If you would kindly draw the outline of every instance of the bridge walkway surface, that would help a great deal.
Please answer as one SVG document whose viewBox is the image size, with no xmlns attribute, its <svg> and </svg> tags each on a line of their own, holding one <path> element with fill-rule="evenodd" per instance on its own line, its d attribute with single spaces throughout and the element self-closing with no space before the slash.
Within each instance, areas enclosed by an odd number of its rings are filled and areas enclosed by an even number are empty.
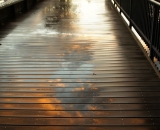
<svg viewBox="0 0 160 130">
<path fill-rule="evenodd" d="M 57 0 L 44 0 L 38 4 L 31 10 L 12 21 L 7 23 L 0 31 L 0 123 L 0 130 L 156 130 L 160 129 L 160 80 L 156 73 L 135 40 L 114 8 L 110 0 L 74 0 L 64 3 Z"/>
</svg>

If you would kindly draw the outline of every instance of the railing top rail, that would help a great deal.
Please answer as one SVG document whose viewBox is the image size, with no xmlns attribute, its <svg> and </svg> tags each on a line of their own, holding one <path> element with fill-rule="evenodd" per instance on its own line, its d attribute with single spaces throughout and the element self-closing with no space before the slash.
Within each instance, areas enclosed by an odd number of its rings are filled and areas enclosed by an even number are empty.
<svg viewBox="0 0 160 130">
<path fill-rule="evenodd" d="M 2 9 L 17 3 L 22 1 L 24 0 L 10 0 L 8 1 L 7 1 L 3 3 L 0 4 L 0 9 Z"/>
<path fill-rule="evenodd" d="M 160 6 L 160 2 L 158 2 L 154 0 L 148 0 L 151 2 L 159 6 Z"/>
</svg>

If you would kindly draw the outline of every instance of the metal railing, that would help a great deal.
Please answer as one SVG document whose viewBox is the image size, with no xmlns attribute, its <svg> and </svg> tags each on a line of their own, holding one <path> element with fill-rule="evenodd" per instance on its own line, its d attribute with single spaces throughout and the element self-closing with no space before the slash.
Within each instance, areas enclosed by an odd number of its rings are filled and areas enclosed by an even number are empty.
<svg viewBox="0 0 160 130">
<path fill-rule="evenodd" d="M 8 0 L 2 3 L 0 3 L 0 24 L 3 25 L 3 23 L 4 23 L 14 18 L 18 15 L 26 11 L 36 4 L 36 3 L 41 0 Z"/>
<path fill-rule="evenodd" d="M 111 0 L 119 12 L 125 16 L 128 20 L 129 25 L 130 29 L 134 28 L 139 35 L 143 40 L 148 47 L 149 49 L 149 57 L 154 63 L 156 58 L 156 61 L 160 61 L 160 3 L 154 0 Z"/>
</svg>

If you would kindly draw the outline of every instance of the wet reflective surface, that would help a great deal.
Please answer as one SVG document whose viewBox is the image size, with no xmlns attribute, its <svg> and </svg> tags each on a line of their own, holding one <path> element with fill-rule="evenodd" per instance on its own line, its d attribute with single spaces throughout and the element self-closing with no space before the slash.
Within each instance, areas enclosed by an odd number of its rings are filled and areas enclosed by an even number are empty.
<svg viewBox="0 0 160 130">
<path fill-rule="evenodd" d="M 70 0 L 66 1 L 52 0 L 45 0 L 40 3 L 36 7 L 14 21 L 7 24 L 4 28 L 0 30 L 0 100 L 0 130 L 83 130 L 151 130 L 160 129 L 159 123 L 160 121 L 160 102 L 159 97 L 160 87 L 160 81 L 149 63 L 146 59 L 122 21 L 112 6 L 110 0 Z"/>
</svg>

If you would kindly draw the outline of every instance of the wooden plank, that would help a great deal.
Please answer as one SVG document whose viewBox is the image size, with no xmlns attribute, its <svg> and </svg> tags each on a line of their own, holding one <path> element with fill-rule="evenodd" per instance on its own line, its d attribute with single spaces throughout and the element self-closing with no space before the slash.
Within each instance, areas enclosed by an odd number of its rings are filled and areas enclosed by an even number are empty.
<svg viewBox="0 0 160 130">
<path fill-rule="evenodd" d="M 85 126 L 92 126 L 90 125 L 99 126 L 109 126 L 118 125 L 118 126 L 122 125 L 126 123 L 128 127 L 129 126 L 137 126 L 135 125 L 144 126 L 145 124 L 148 125 L 153 125 L 153 122 L 151 119 L 145 118 L 84 118 L 86 119 L 82 118 L 47 118 L 19 118 L 9 117 L 11 118 L 5 117 L 1 117 L 3 118 L 0 118 L 1 125 L 11 125 L 28 126 L 46 126 L 44 125 L 51 126 L 80 126 L 82 123 Z M 154 124 L 157 125 L 159 120 L 160 119 L 153 118 L 153 119 L 155 123 Z"/>
<path fill-rule="evenodd" d="M 73 103 L 68 104 L 64 103 L 63 105 L 62 103 L 56 104 L 58 103 L 54 104 L 55 103 L 51 104 L 51 103 L 46 104 L 42 103 L 43 104 L 27 103 L 1 103 L 0 110 L 35 110 L 56 111 L 80 111 L 78 112 L 85 111 L 104 111 L 108 110 L 125 111 L 134 111 L 138 110 L 144 111 L 149 110 L 147 111 L 154 110 L 155 112 L 155 113 L 160 109 L 160 105 L 155 103 L 151 104 L 145 104 L 147 103 L 139 104 L 141 103 L 125 104 L 121 103 L 113 104 L 112 103 L 104 104 L 95 103 L 95 102 L 90 104 L 88 101 L 87 103 L 83 104 L 85 103 L 71 104 Z M 151 114 L 150 112 L 147 114 Z"/>
<path fill-rule="evenodd" d="M 108 103 L 138 103 L 142 102 L 143 104 L 146 103 L 145 100 L 147 101 L 147 99 L 149 103 L 153 103 L 155 102 L 152 97 L 151 99 L 145 97 L 145 94 L 144 97 L 143 102 L 139 99 L 143 97 L 142 95 L 134 96 L 135 97 L 126 95 L 122 96 L 118 96 L 120 95 L 114 97 L 114 98 L 111 96 L 106 97 L 108 96 L 101 97 L 95 96 L 93 95 L 97 95 L 93 93 L 89 95 L 91 96 L 85 96 L 85 94 L 81 93 L 82 97 L 79 96 L 79 97 L 74 96 L 74 94 L 71 94 L 72 97 L 68 96 L 60 96 L 62 97 L 56 96 L 52 96 L 52 92 L 50 95 L 49 93 L 47 97 L 42 95 L 41 99 L 39 95 L 39 97 L 29 97 L 31 96 L 25 97 L 19 97 L 21 96 L 15 97 L 6 97 L 8 98 L 2 97 L 0 99 L 1 99 L 0 103 L 11 103 L 15 104 L 18 103 L 22 104 L 24 103 L 29 104 L 27 103 L 44 104 L 42 103 L 47 104 L 52 103 L 50 104 L 63 103 L 68 103 L 72 104 L 83 103 L 94 103 L 94 102 L 98 104 L 101 103 L 103 104 Z M 68 95 L 66 94 L 64 93 L 64 95 Z M 159 101 L 160 100 L 156 101 L 159 102 Z M 103 100 L 104 98 L 104 102 Z M 158 96 L 157 97 L 158 99 Z"/>
<path fill-rule="evenodd" d="M 125 126 L 127 125 L 121 126 L 85 126 L 79 125 L 81 126 L 35 126 L 37 127 L 33 126 L 20 126 L 17 128 L 26 130 L 30 129 L 31 130 L 45 130 L 43 129 L 48 130 L 54 129 L 59 130 L 76 130 L 74 129 L 79 130 L 85 129 L 96 130 L 106 130 L 104 129 L 111 130 L 128 130 L 126 129 L 132 130 L 136 130 L 134 129 L 139 130 L 154 129 L 160 129 L 160 127 L 156 126 Z M 15 129 L 18 127 L 16 126 L 11 126 L 5 125 L 7 126 L 0 126 L 0 129 L 3 130 L 8 130 Z"/>
<path fill-rule="evenodd" d="M 86 118 L 93 118 L 91 117 L 100 118 L 113 118 L 111 117 L 118 118 L 125 118 L 129 117 L 138 118 L 144 118 L 148 117 L 149 118 L 150 116 L 148 111 L 144 110 L 145 111 L 137 111 L 139 110 L 133 111 L 114 111 L 116 110 L 110 111 L 105 110 L 103 111 L 81 111 L 81 114 L 77 114 L 80 112 L 78 111 L 55 111 L 49 110 L 51 111 L 46 111 L 38 110 L 40 111 L 34 110 L 0 110 L 0 114 L 4 115 L 0 117 L 11 117 L 30 118 L 28 117 L 35 118 L 62 118 L 60 117 L 67 118 Z M 160 117 L 160 112 L 156 112 L 158 113 L 156 115 L 154 110 L 152 110 L 149 112 L 154 114 L 153 116 L 152 114 L 153 118 L 158 117 L 156 118 Z"/>
<path fill-rule="evenodd" d="M 4 102 L 9 100 L 10 101 L 14 100 L 15 102 L 19 99 L 15 99 L 14 97 L 20 98 L 22 97 L 21 101 L 24 100 L 30 100 L 27 98 L 33 98 L 33 100 L 31 101 L 35 102 L 38 98 L 40 99 L 41 97 L 45 99 L 45 98 L 49 98 L 52 102 L 52 99 L 57 98 L 75 98 L 75 99 L 75 103 L 77 99 L 76 98 L 82 98 L 83 101 L 85 99 L 83 98 L 89 97 L 95 99 L 93 98 L 98 98 L 98 100 L 101 100 L 104 102 L 102 99 L 103 99 L 103 97 L 106 101 L 109 100 L 104 98 L 117 98 L 123 97 L 127 98 L 134 97 L 146 97 L 151 98 L 151 97 L 155 98 L 160 96 L 159 94 L 159 90 L 158 92 L 126 92 L 118 92 L 120 93 L 114 92 L 96 92 L 95 94 L 94 90 L 91 94 L 91 92 L 85 92 L 81 91 L 83 92 L 58 92 L 60 93 L 56 92 L 27 92 L 29 93 L 24 92 L 20 92 L 14 93 L 15 92 L 9 93 L 0 93 L 1 94 L 0 99 L 3 101 L 0 101 L 0 102 Z M 2 97 L 10 97 L 13 99 L 6 99 Z M 50 99 L 50 97 L 51 97 L 53 98 Z M 158 99 L 157 103 L 159 101 Z M 26 98 L 28 99 L 25 99 Z M 125 102 L 125 99 L 124 100 Z M 114 100 L 113 101 L 114 103 Z"/>
<path fill-rule="evenodd" d="M 8 87 L 12 87 L 12 88 L 16 87 L 20 88 L 25 87 L 32 88 L 36 87 L 43 88 L 49 87 L 60 88 L 75 87 L 73 88 L 79 87 L 83 88 L 84 87 L 87 89 L 88 88 L 92 89 L 91 90 L 108 87 L 136 87 L 136 88 L 139 87 L 157 87 L 157 83 L 158 85 L 160 82 L 154 82 L 146 81 L 145 83 L 143 82 L 131 82 L 127 81 L 129 82 L 112 82 L 108 83 L 110 82 L 102 83 L 87 83 L 89 84 L 83 83 L 77 83 L 73 82 L 69 83 L 56 83 L 52 82 L 46 83 L 45 81 L 42 85 L 42 83 L 36 83 L 30 82 L 26 84 L 27 83 L 21 84 L 23 83 L 18 83 L 12 82 L 12 84 L 7 82 L 8 83 L 1 83 L 1 86 L 0 87 L 6 88 Z"/>
<path fill-rule="evenodd" d="M 92 92 L 96 92 L 98 91 L 99 93 L 112 92 L 159 92 L 160 90 L 160 88 L 159 87 L 151 86 L 146 87 L 142 86 L 137 87 L 131 86 L 117 86 L 119 87 L 111 86 L 99 86 L 89 87 L 89 86 L 84 88 L 84 86 L 83 85 L 78 87 L 79 86 L 75 85 L 77 87 L 72 86 L 72 85 L 64 87 L 65 86 L 57 87 L 59 86 L 53 87 L 55 86 L 45 87 L 37 87 L 33 85 L 34 86 L 28 86 L 10 87 L 5 87 L 7 86 L 0 87 L 1 89 L 0 93 L 3 95 L 12 93 L 16 95 L 19 94 L 23 93 L 24 94 L 28 94 L 28 95 L 32 93 L 42 94 L 43 93 L 61 93 L 59 92 L 63 93 L 76 92 L 74 93 L 80 92 L 87 93 Z M 18 94 L 15 94 L 16 93 Z"/>
<path fill-rule="evenodd" d="M 124 78 L 98 78 L 100 79 L 96 78 L 85 78 L 87 77 L 79 78 L 62 78 L 58 77 L 60 78 L 33 78 L 35 79 L 30 78 L 26 79 L 20 78 L 10 78 L 0 79 L 0 82 L 3 83 L 30 83 L 28 82 L 37 83 L 43 83 L 48 82 L 53 83 L 51 82 L 60 83 L 68 83 L 72 82 L 77 83 L 102 83 L 100 82 L 104 83 L 117 82 L 121 83 L 119 82 L 134 82 L 138 81 L 141 82 L 145 82 L 147 80 L 151 82 L 156 82 L 158 79 L 158 77 L 156 78 L 145 77 L 141 78 L 137 77 L 131 78 L 126 77 Z M 160 83 L 159 81 L 158 83 Z"/>
</svg>

